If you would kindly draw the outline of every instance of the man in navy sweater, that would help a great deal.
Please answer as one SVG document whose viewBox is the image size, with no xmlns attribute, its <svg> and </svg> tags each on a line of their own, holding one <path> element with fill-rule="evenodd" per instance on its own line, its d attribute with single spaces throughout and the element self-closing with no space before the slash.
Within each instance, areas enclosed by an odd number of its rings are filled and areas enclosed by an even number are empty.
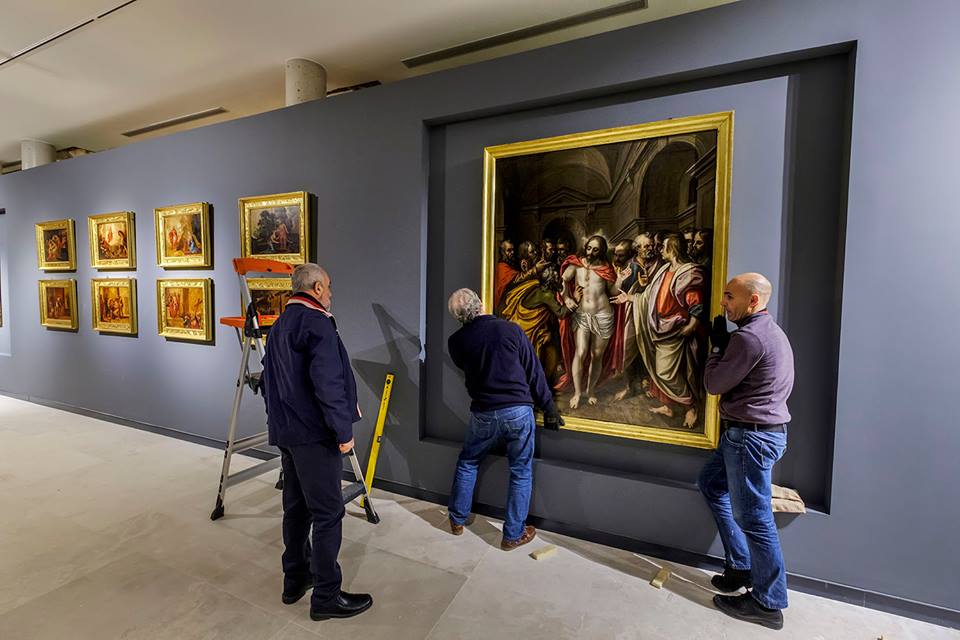
<svg viewBox="0 0 960 640">
<path fill-rule="evenodd" d="M 282 600 L 285 604 L 294 604 L 313 586 L 310 616 L 315 620 L 352 617 L 373 605 L 369 594 L 352 594 L 341 591 L 341 572 L 337 559 L 341 543 L 344 512 L 341 490 L 342 456 L 354 447 L 352 424 L 360 419 L 355 381 L 346 350 L 339 336 L 335 320 L 329 311 L 332 294 L 330 279 L 324 270 L 316 264 L 308 263 L 295 268 L 292 278 L 293 294 L 269 333 L 262 377 L 268 420 L 269 444 L 279 447 L 284 478 L 282 531 L 285 548 L 282 557 L 284 580 Z M 312 544 L 308 536 L 312 526 Z"/>
<path fill-rule="evenodd" d="M 482 312 L 482 304 L 476 293 L 469 289 L 460 289 L 452 294 L 448 303 L 448 310 L 463 326 L 449 337 L 448 350 L 455 364 L 464 371 L 467 390 L 472 400 L 469 427 L 457 465 L 449 505 L 449 520 L 452 533 L 460 536 L 470 513 L 478 466 L 484 457 L 500 442 L 505 442 L 510 470 L 510 479 L 501 549 L 508 551 L 534 540 L 536 528 L 525 524 L 531 498 L 535 419 L 533 409 L 534 403 L 543 410 L 545 428 L 555 430 L 562 424 L 541 365 L 529 340 L 518 325 Z"/>
<path fill-rule="evenodd" d="M 787 607 L 786 575 L 778 534 L 771 507 L 771 470 L 786 449 L 787 425 L 791 418 L 786 403 L 794 384 L 794 360 L 789 340 L 765 309 L 773 291 L 770 282 L 758 272 L 735 276 L 725 287 L 721 304 L 727 316 L 715 318 L 711 335 L 713 348 L 706 364 L 704 381 L 707 392 L 720 395 L 721 438 L 717 450 L 701 471 L 698 484 L 714 514 L 725 553 L 725 571 L 710 581 L 721 592 L 734 592 L 744 587 L 751 590 L 738 596 L 716 595 L 713 602 L 721 611 L 735 618 L 775 629 L 783 627 L 782 609 Z M 727 319 L 737 324 L 737 331 L 727 333 Z"/>
</svg>

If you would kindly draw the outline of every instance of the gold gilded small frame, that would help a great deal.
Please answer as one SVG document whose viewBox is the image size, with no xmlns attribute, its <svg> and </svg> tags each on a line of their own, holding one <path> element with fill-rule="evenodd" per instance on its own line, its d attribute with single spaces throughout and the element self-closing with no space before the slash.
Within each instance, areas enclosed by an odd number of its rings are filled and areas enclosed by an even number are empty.
<svg viewBox="0 0 960 640">
<path fill-rule="evenodd" d="M 172 339 L 202 342 L 210 342 L 213 338 L 212 286 L 209 278 L 197 278 L 183 279 L 169 278 L 157 280 L 157 299 L 158 331 L 160 335 Z"/>
<path fill-rule="evenodd" d="M 136 268 L 134 212 L 118 212 L 88 216 L 89 243 L 91 267 L 104 270 L 112 269 L 131 270 Z"/>
<path fill-rule="evenodd" d="M 709 319 L 719 314 L 726 269 L 733 144 L 733 112 L 719 112 L 492 146 L 484 149 L 482 264 L 482 298 L 486 310 L 519 325 L 534 345 L 568 430 L 706 449 L 716 448 L 720 436 L 718 398 L 703 391 L 703 375 Z M 620 265 L 614 249 L 627 240 L 627 260 Z M 592 362 L 587 354 L 602 348 L 601 362 Z M 554 269 L 533 269 L 542 261 Z"/>
<path fill-rule="evenodd" d="M 248 285 L 252 301 L 257 312 L 264 318 L 262 322 L 263 326 L 270 326 L 275 320 L 272 316 L 279 316 L 292 294 L 292 279 L 288 277 L 275 277 L 271 278 L 254 278 L 248 279 Z"/>
<path fill-rule="evenodd" d="M 310 226 L 309 197 L 305 191 L 240 198 L 238 204 L 240 219 L 241 247 L 241 256 L 268 258 L 291 264 L 301 264 L 309 261 Z"/>
<path fill-rule="evenodd" d="M 41 326 L 53 329 L 78 330 L 76 281 L 72 279 L 64 279 L 62 280 L 38 280 L 40 319 Z"/>
<path fill-rule="evenodd" d="M 98 332 L 131 335 L 136 335 L 138 331 L 137 320 L 137 307 L 136 280 L 132 278 L 110 279 L 91 279 L 92 321 L 93 329 Z"/>
<path fill-rule="evenodd" d="M 209 268 L 211 264 L 211 242 L 209 214 L 209 204 L 201 202 L 164 207 L 155 209 L 155 229 L 157 264 L 165 268 Z"/>
<path fill-rule="evenodd" d="M 76 271 L 75 231 L 74 220 L 68 219 L 39 223 L 35 225 L 35 229 L 38 263 L 38 269 L 45 271 Z"/>
</svg>

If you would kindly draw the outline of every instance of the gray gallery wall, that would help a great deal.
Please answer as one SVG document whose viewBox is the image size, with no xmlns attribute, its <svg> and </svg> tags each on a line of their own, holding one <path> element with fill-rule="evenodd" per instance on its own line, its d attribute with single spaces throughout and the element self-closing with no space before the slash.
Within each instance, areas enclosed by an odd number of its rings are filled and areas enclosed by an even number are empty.
<svg viewBox="0 0 960 640">
<path fill-rule="evenodd" d="M 745 222 L 731 239 L 731 269 L 778 262 L 779 314 L 806 357 L 795 430 L 807 424 L 832 438 L 793 457 L 789 468 L 819 465 L 824 509 L 783 522 L 782 534 L 789 570 L 795 574 L 960 611 L 960 580 L 953 554 L 960 531 L 956 495 L 960 433 L 951 420 L 959 348 L 948 324 L 960 311 L 956 284 L 960 259 L 950 244 L 960 225 L 949 199 L 956 136 L 949 127 L 960 93 L 960 81 L 951 62 L 960 58 L 960 4 L 949 0 L 918 2 L 907 11 L 891 0 L 744 0 L 731 5 L 142 143 L 0 178 L 0 261 L 4 322 L 0 332 L 0 390 L 218 439 L 224 436 L 238 354 L 232 332 L 218 329 L 214 346 L 169 342 L 156 335 L 154 279 L 172 274 L 154 266 L 152 208 L 202 199 L 213 204 L 215 270 L 176 272 L 215 278 L 216 315 L 236 314 L 238 293 L 228 260 L 238 252 L 237 197 L 302 189 L 316 194 L 318 255 L 334 276 L 334 309 L 360 381 L 362 407 L 372 415 L 386 370 L 398 374 L 378 475 L 408 487 L 446 494 L 457 450 L 452 438 L 463 409 L 436 410 L 457 379 L 451 370 L 422 384 L 428 361 L 444 359 L 430 345 L 444 297 L 428 276 L 431 228 L 446 197 L 459 198 L 443 233 L 480 209 L 480 153 L 450 165 L 437 135 L 466 140 L 487 126 L 509 134 L 486 145 L 527 137 L 521 124 L 528 113 L 531 131 L 553 130 L 551 109 L 561 114 L 554 123 L 602 125 L 603 108 L 595 103 L 577 114 L 577 103 L 610 98 L 621 116 L 647 117 L 668 103 L 683 111 L 726 101 L 744 115 L 745 136 L 783 122 L 784 135 L 738 153 L 740 139 L 735 132 L 734 221 L 780 222 L 776 241 Z M 711 517 L 691 483 L 698 454 L 640 442 L 625 445 L 639 460 L 625 462 L 616 441 L 564 432 L 542 435 L 532 514 L 592 531 L 699 553 L 719 554 Z M 86 215 L 132 209 L 137 215 L 140 335 L 136 338 L 97 335 L 91 330 Z M 76 219 L 78 271 L 49 277 L 75 277 L 79 286 L 79 332 L 45 331 L 38 323 L 34 222 L 65 217 Z M 488 505 L 502 505 L 506 470 L 496 459 L 483 476 L 477 497 Z M 475 244 L 460 261 L 446 255 L 444 276 L 480 280 Z M 806 61 L 845 66 L 845 74 L 793 71 L 785 66 Z M 587 463 L 557 454 L 582 441 L 591 451 Z M 437 180 L 452 181 L 459 192 L 436 197 Z M 263 414 L 252 404 L 243 417 L 253 431 Z M 358 441 L 369 442 L 370 423 L 358 429 Z M 466 222 L 467 245 L 476 223 Z M 783 206 L 768 211 L 778 193 Z"/>
</svg>

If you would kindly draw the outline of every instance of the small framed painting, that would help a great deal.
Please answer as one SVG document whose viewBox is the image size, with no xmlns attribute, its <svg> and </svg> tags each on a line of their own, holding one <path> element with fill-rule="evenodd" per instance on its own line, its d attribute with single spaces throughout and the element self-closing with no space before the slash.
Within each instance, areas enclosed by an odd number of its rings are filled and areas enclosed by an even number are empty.
<svg viewBox="0 0 960 640">
<path fill-rule="evenodd" d="M 211 341 L 213 337 L 212 291 L 211 280 L 207 278 L 177 279 L 157 279 L 157 295 L 158 329 L 160 335 L 171 339 L 205 342 Z"/>
<path fill-rule="evenodd" d="M 91 280 L 92 313 L 93 329 L 99 332 L 132 335 L 136 335 L 138 331 L 137 322 L 137 311 L 136 280 L 132 278 Z"/>
<path fill-rule="evenodd" d="M 117 212 L 90 216 L 88 223 L 91 267 L 98 269 L 136 269 L 134 212 Z"/>
<path fill-rule="evenodd" d="M 45 271 L 72 271 L 76 269 L 74 220 L 69 219 L 39 223 L 35 225 L 35 230 L 38 260 L 38 269 Z"/>
<path fill-rule="evenodd" d="M 155 209 L 155 229 L 157 256 L 157 265 L 166 268 L 209 268 L 211 264 L 211 246 L 209 208 L 207 203 L 200 202 L 164 207 Z"/>
<path fill-rule="evenodd" d="M 309 261 L 309 201 L 307 192 L 299 192 L 239 198 L 241 242 L 241 256 L 267 258 L 291 264 L 301 264 Z"/>
<path fill-rule="evenodd" d="M 270 326 L 281 313 L 292 294 L 292 279 L 288 277 L 276 277 L 272 278 L 252 278 L 247 281 L 252 301 L 257 312 L 261 317 L 262 326 Z"/>
<path fill-rule="evenodd" d="M 77 309 L 77 296 L 76 281 L 72 279 L 64 279 L 62 280 L 38 280 L 40 311 L 40 321 L 42 326 L 53 329 L 78 330 Z"/>
</svg>

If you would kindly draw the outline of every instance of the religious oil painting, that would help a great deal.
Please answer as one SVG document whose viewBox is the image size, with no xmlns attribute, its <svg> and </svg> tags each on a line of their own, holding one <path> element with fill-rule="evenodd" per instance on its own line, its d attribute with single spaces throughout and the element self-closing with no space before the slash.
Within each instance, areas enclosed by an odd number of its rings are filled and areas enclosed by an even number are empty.
<svg viewBox="0 0 960 640">
<path fill-rule="evenodd" d="M 206 278 L 178 279 L 157 279 L 157 296 L 158 330 L 161 336 L 181 340 L 207 342 L 213 339 L 212 312 L 212 297 L 211 280 Z"/>
<path fill-rule="evenodd" d="M 292 264 L 301 264 L 309 261 L 310 253 L 308 249 L 310 240 L 309 199 L 307 192 L 294 192 L 289 193 L 241 198 L 238 203 L 240 216 L 241 244 L 241 257 L 262 257 Z"/>
<path fill-rule="evenodd" d="M 520 326 L 533 343 L 568 429 L 701 448 L 715 448 L 719 431 L 718 399 L 705 393 L 703 383 L 710 319 L 720 312 L 720 295 L 724 285 L 731 171 L 733 112 L 723 112 L 494 146 L 485 149 L 484 178 L 483 300 L 487 310 Z"/>
<path fill-rule="evenodd" d="M 40 322 L 42 326 L 53 329 L 78 330 L 76 281 L 72 279 L 63 280 L 42 280 L 38 281 L 39 296 Z"/>
<path fill-rule="evenodd" d="M 136 335 L 138 330 L 137 323 L 137 309 L 136 280 L 132 278 L 120 279 L 91 279 L 91 290 L 93 329 L 97 332 L 132 335 Z"/>
<path fill-rule="evenodd" d="M 249 278 L 248 283 L 252 302 L 260 318 L 261 326 L 271 326 L 283 310 L 292 293 L 292 282 L 290 277 L 274 277 L 272 278 Z"/>
<path fill-rule="evenodd" d="M 38 269 L 45 271 L 72 271 L 76 269 L 74 220 L 69 219 L 39 223 L 35 225 L 35 230 L 38 260 Z"/>
<path fill-rule="evenodd" d="M 98 269 L 136 269 L 134 216 L 133 212 L 118 212 L 89 216 L 88 224 L 91 267 Z"/>
<path fill-rule="evenodd" d="M 209 208 L 207 203 L 199 202 L 155 209 L 155 229 L 157 260 L 158 265 L 165 268 L 207 268 L 211 266 L 211 246 Z"/>
</svg>

